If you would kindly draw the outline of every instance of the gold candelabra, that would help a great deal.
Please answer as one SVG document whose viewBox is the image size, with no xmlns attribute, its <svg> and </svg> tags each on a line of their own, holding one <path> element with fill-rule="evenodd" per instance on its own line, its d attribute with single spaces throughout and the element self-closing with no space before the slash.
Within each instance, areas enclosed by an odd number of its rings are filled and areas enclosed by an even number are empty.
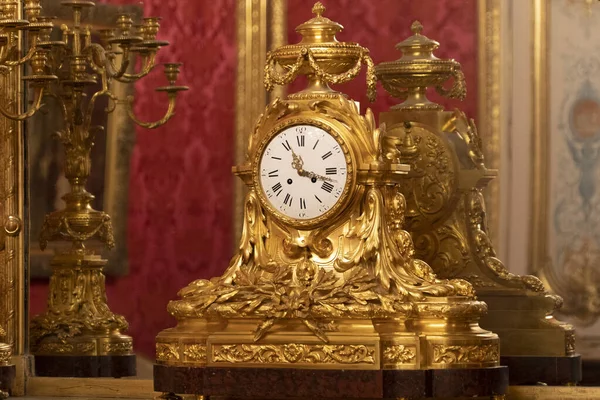
<svg viewBox="0 0 600 400">
<path fill-rule="evenodd" d="M 154 17 L 144 18 L 136 25 L 130 15 L 119 15 L 115 29 L 105 29 L 100 32 L 100 44 L 92 40 L 91 28 L 82 24 L 82 14 L 85 9 L 96 6 L 93 0 L 63 0 L 60 5 L 72 9 L 71 23 L 61 25 L 61 40 L 52 40 L 53 17 L 43 16 L 40 0 L 26 0 L 23 9 L 24 19 L 20 19 L 21 12 L 18 1 L 0 0 L 0 67 L 3 72 L 27 65 L 31 72 L 21 79 L 29 83 L 34 98 L 29 109 L 22 113 L 0 105 L 0 113 L 9 119 L 21 121 L 34 115 L 41 107 L 44 97 L 52 97 L 59 106 L 63 126 L 57 134 L 65 149 L 65 175 L 70 184 L 70 192 L 63 197 L 66 207 L 46 215 L 40 239 L 42 250 L 51 241 L 65 241 L 73 243 L 68 250 L 57 251 L 51 262 L 53 268 L 47 311 L 33 319 L 31 325 L 31 348 L 36 357 L 36 373 L 43 375 L 44 365 L 56 368 L 56 361 L 50 361 L 55 356 L 60 356 L 64 367 L 67 357 L 128 356 L 132 358 L 132 338 L 121 333 L 128 328 L 125 318 L 111 312 L 106 301 L 103 267 L 107 261 L 84 245 L 91 240 L 99 241 L 109 248 L 114 246 L 111 219 L 105 212 L 92 209 L 91 202 L 95 197 L 85 189 L 91 166 L 91 150 L 96 136 L 104 127 L 93 126 L 92 119 L 99 98 L 106 97 L 109 105 L 104 112 L 111 113 L 118 107 L 126 107 L 129 115 L 136 124 L 151 129 L 164 125 L 174 114 L 177 94 L 189 88 L 175 85 L 181 64 L 174 63 L 164 64 L 164 71 L 169 85 L 155 89 L 168 95 L 168 107 L 164 116 L 156 122 L 141 122 L 133 113 L 133 95 L 121 100 L 110 90 L 115 81 L 128 84 L 138 81 L 155 69 L 157 52 L 169 42 L 157 40 L 161 19 Z M 24 36 L 27 40 L 27 53 L 19 58 L 20 41 Z M 85 368 L 78 364 L 78 374 L 85 374 Z M 138 63 L 142 66 L 139 71 L 132 71 Z M 119 374 L 128 375 L 130 371 Z"/>
</svg>

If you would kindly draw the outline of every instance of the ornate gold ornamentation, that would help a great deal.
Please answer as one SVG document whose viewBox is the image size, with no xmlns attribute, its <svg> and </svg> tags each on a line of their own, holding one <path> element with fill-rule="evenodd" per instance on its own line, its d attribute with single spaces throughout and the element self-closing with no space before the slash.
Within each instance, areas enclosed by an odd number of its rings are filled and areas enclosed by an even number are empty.
<svg viewBox="0 0 600 400">
<path fill-rule="evenodd" d="M 36 347 L 36 352 L 39 354 L 64 354 L 73 353 L 76 347 L 72 344 L 56 343 L 44 343 Z"/>
<path fill-rule="evenodd" d="M 352 248 L 339 247 L 340 255 L 333 265 L 336 271 L 317 268 L 309 253 L 299 257 L 292 265 L 278 265 L 268 248 L 269 242 L 268 211 L 254 189 L 250 190 L 246 198 L 246 209 L 239 252 L 233 259 L 229 268 L 220 280 L 196 281 L 180 291 L 182 299 L 169 304 L 168 311 L 178 318 L 218 315 L 224 317 L 253 314 L 268 318 L 257 328 L 256 339 L 261 338 L 277 319 L 288 317 L 303 318 L 308 327 L 324 340 L 327 327 L 310 321 L 314 318 L 331 318 L 353 314 L 357 317 L 382 315 L 405 314 L 411 309 L 405 301 L 423 299 L 426 295 L 442 296 L 463 295 L 472 296 L 472 288 L 464 282 L 448 282 L 437 280 L 426 263 L 411 258 L 414 252 L 409 234 L 401 229 L 405 205 L 403 197 L 397 188 L 386 189 L 373 187 L 365 193 L 361 212 L 354 218 L 342 220 L 347 226 L 343 242 L 352 243 Z M 255 160 L 263 147 L 254 143 L 260 131 L 274 132 L 273 126 L 281 128 L 280 118 L 287 117 L 295 124 L 301 112 L 310 112 L 313 118 L 328 116 L 351 123 L 356 131 L 363 131 L 368 139 L 363 144 L 369 152 L 365 162 L 375 162 L 383 150 L 381 142 L 383 135 L 375 126 L 372 114 L 369 110 L 364 117 L 359 115 L 355 104 L 340 96 L 337 102 L 325 100 L 302 104 L 291 103 L 275 100 L 260 119 L 249 143 L 249 160 Z M 308 237 L 302 247 L 307 248 L 314 247 L 317 252 L 321 246 L 318 231 Z M 296 282 L 299 268 L 311 271 L 300 286 Z M 380 283 L 385 292 L 390 291 L 387 298 L 374 289 Z M 291 235 L 286 235 L 281 239 L 289 244 L 295 241 Z M 298 255 L 297 245 L 290 245 L 288 252 Z M 332 245 L 331 239 L 326 239 L 325 247 Z M 331 254 L 333 247 L 322 252 Z M 343 195 L 348 197 L 352 194 L 347 190 Z M 372 268 L 371 274 L 364 266 Z"/>
<path fill-rule="evenodd" d="M 314 18 L 298 26 L 295 30 L 306 38 L 298 44 L 282 46 L 268 53 L 265 68 L 265 87 L 269 92 L 277 85 L 286 85 L 292 82 L 300 75 L 306 75 L 309 80 L 309 88 L 304 92 L 332 92 L 328 85 L 345 83 L 355 78 L 359 73 L 363 63 L 367 68 L 368 99 L 374 101 L 376 94 L 376 81 L 373 62 L 369 55 L 369 50 L 355 43 L 340 43 L 335 40 L 335 34 L 340 32 L 343 28 L 341 25 L 322 16 L 325 9 L 319 1 L 313 8 Z M 275 68 L 278 63 L 284 71 L 279 71 Z M 295 98 L 293 94 L 289 98 Z"/>
<path fill-rule="evenodd" d="M 428 264 L 414 258 L 415 250 L 410 234 L 404 230 L 406 201 L 400 189 L 402 177 L 409 169 L 400 161 L 399 152 L 388 145 L 389 136 L 384 125 L 377 126 L 372 112 L 367 109 L 362 116 L 355 102 L 329 88 L 328 83 L 352 78 L 367 53 L 359 45 L 337 42 L 335 36 L 342 26 L 323 17 L 323 7 L 317 3 L 314 18 L 297 28 L 304 38 L 299 44 L 284 46 L 272 52 L 265 72 L 267 86 L 290 81 L 297 75 L 308 75 L 308 86 L 305 90 L 271 102 L 260 117 L 249 138 L 245 161 L 233 170 L 248 187 L 244 202 L 244 217 L 239 247 L 223 275 L 209 280 L 196 280 L 178 292 L 179 298 L 169 303 L 168 310 L 178 321 L 177 327 L 161 332 L 157 338 L 157 360 L 166 365 L 186 365 L 200 368 L 232 362 L 237 365 L 288 367 L 301 362 L 311 369 L 323 364 L 330 368 L 345 368 L 349 365 L 358 365 L 365 369 L 380 369 L 383 355 L 382 342 L 396 344 L 401 340 L 414 340 L 414 349 L 391 347 L 386 355 L 399 361 L 415 359 L 401 368 L 430 368 L 427 349 L 434 337 L 445 336 L 444 343 L 497 343 L 498 337 L 477 327 L 477 322 L 486 309 L 485 304 L 475 301 L 473 287 L 462 279 L 438 279 Z M 270 141 L 286 128 L 300 124 L 314 126 L 335 140 L 344 156 L 348 186 L 340 186 L 336 204 L 330 213 L 324 211 L 305 223 L 274 208 L 263 191 L 259 165 Z M 200 338 L 208 347 L 208 359 L 191 360 L 181 353 L 181 347 L 191 338 Z M 295 152 L 290 152 L 289 161 L 297 172 Z M 445 168 L 446 159 L 432 168 Z M 437 154 L 437 144 L 432 142 L 431 151 Z"/>
<path fill-rule="evenodd" d="M 468 230 L 473 248 L 475 259 L 480 265 L 482 269 L 490 271 L 507 286 L 521 288 L 535 292 L 544 293 L 545 289 L 543 284 L 537 277 L 529 275 L 524 276 L 520 276 L 510 273 L 501 261 L 496 257 L 496 253 L 487 234 L 487 223 L 484 200 L 483 196 L 480 189 L 473 189 L 466 197 L 467 206 Z"/>
<path fill-rule="evenodd" d="M 565 352 L 567 355 L 571 355 L 575 354 L 575 333 L 572 329 L 572 331 L 567 331 L 565 334 Z"/>
<path fill-rule="evenodd" d="M 190 360 L 198 362 L 206 362 L 207 356 L 207 349 L 205 345 L 192 344 L 190 345 L 185 345 L 185 349 L 183 353 L 187 360 Z"/>
<path fill-rule="evenodd" d="M 476 363 L 495 362 L 499 361 L 499 347 L 497 343 L 492 344 L 476 345 L 451 345 L 433 344 L 433 362 L 437 364 L 472 363 Z"/>
<path fill-rule="evenodd" d="M 395 46 L 402 52 L 402 56 L 399 60 L 381 63 L 376 66 L 376 74 L 386 90 L 393 96 L 403 100 L 402 104 L 395 106 L 394 109 L 407 111 L 422 110 L 441 110 L 441 106 L 429 101 L 426 96 L 427 87 L 434 87 L 439 94 L 445 97 L 463 100 L 466 96 L 466 85 L 465 78 L 459 63 L 453 60 L 440 60 L 432 54 L 439 47 L 439 43 L 422 35 L 423 26 L 416 20 L 412 25 L 411 29 L 414 35 Z M 443 86 L 450 78 L 454 81 L 449 90 Z"/>
<path fill-rule="evenodd" d="M 12 356 L 12 347 L 9 345 L 4 343 L 0 343 L 0 366 L 10 365 Z"/>
<path fill-rule="evenodd" d="M 265 345 L 237 344 L 235 345 L 212 345 L 212 361 L 216 363 L 273 364 L 374 364 L 375 360 L 374 355 L 376 349 L 363 345 L 313 345 L 299 344 Z"/>
<path fill-rule="evenodd" d="M 156 346 L 156 357 L 157 361 L 161 361 L 165 362 L 170 361 L 178 361 L 180 358 L 179 350 L 179 346 L 175 344 L 157 343 Z"/>
<path fill-rule="evenodd" d="M 387 344 L 389 345 L 384 345 L 383 356 L 383 360 L 385 364 L 411 364 L 415 362 L 416 358 L 416 348 L 414 347 L 403 345 Z"/>
<path fill-rule="evenodd" d="M 116 21 L 117 29 L 104 29 L 101 44 L 93 43 L 90 28 L 81 26 L 82 9 L 96 5 L 93 1 L 69 1 L 61 4 L 72 9 L 72 23 L 62 25 L 62 38 L 58 41 L 51 41 L 52 22 L 50 18 L 41 16 L 39 1 L 33 0 L 26 9 L 28 16 L 26 23 L 35 25 L 30 59 L 33 74 L 27 77 L 40 100 L 45 96 L 52 96 L 60 106 L 63 127 L 57 134 L 65 149 L 65 175 L 69 182 L 71 191 L 63 197 L 66 204 L 64 209 L 53 212 L 46 216 L 40 237 L 40 246 L 44 251 L 49 241 L 67 241 L 72 243 L 72 248 L 58 253 L 52 260 L 53 274 L 50 283 L 48 311 L 34 318 L 31 325 L 32 348 L 36 351 L 76 354 L 87 354 L 91 351 L 94 355 L 128 354 L 132 351 L 131 338 L 120 333 L 128 328 L 124 317 L 112 313 L 106 303 L 105 278 L 102 269 L 107 262 L 85 248 L 85 242 L 96 238 L 108 248 L 115 247 L 110 218 L 105 212 L 95 210 L 90 206 L 94 196 L 85 190 L 91 167 L 90 153 L 97 135 L 104 127 L 93 126 L 92 119 L 98 98 L 107 97 L 109 106 L 105 112 L 111 113 L 118 107 L 124 107 L 133 121 L 140 126 L 150 129 L 163 125 L 173 116 L 177 94 L 188 87 L 175 86 L 180 64 L 165 64 L 164 72 L 169 85 L 156 89 L 168 96 L 168 106 L 165 115 L 155 122 L 142 122 L 135 117 L 132 110 L 133 98 L 119 99 L 112 89 L 114 81 L 130 84 L 142 79 L 155 68 L 157 51 L 169 43 L 155 39 L 160 26 L 158 17 L 143 18 L 140 25 L 134 27 L 134 22 L 128 14 L 120 15 Z M 10 115 L 0 107 L 0 112 L 9 118 L 21 119 L 39 109 L 36 102 L 34 108 L 24 116 Z M 139 58 L 141 71 L 131 72 L 130 64 L 134 66 Z M 91 95 L 85 92 L 98 83 L 100 87 Z M 92 348 L 81 348 L 77 343 L 90 342 Z M 123 56 L 117 60 L 117 52 Z M 97 346 L 101 341 L 105 346 Z"/>
<path fill-rule="evenodd" d="M 105 345 L 105 352 L 108 354 L 114 355 L 123 354 L 131 354 L 133 350 L 133 346 L 131 342 L 118 342 L 116 343 L 109 343 Z"/>
<path fill-rule="evenodd" d="M 420 96 L 429 87 L 438 86 L 438 82 L 448 80 L 457 61 L 451 60 L 439 60 L 431 54 L 440 44 L 422 36 L 420 24 L 414 24 L 413 35 L 398 46 L 403 52 L 403 58 L 398 61 L 377 65 L 376 72 L 388 92 L 405 102 L 381 115 L 381 122 L 388 126 L 385 155 L 390 159 L 398 158 L 412 167 L 402 188 L 407 200 L 407 229 L 411 234 L 415 243 L 416 256 L 428 263 L 440 278 L 464 278 L 474 285 L 478 297 L 490 304 L 489 314 L 481 318 L 483 327 L 499 331 L 512 339 L 503 341 L 503 355 L 564 356 L 566 347 L 552 348 L 539 339 L 541 333 L 548 336 L 548 342 L 556 343 L 565 338 L 565 332 L 573 328 L 554 319 L 551 314 L 563 303 L 559 297 L 547 293 L 540 279 L 533 276 L 519 276 L 511 273 L 498 258 L 489 237 L 486 211 L 482 190 L 497 173 L 485 167 L 482 141 L 474 121 L 458 110 L 451 112 L 440 109 L 431 113 L 435 105 Z M 417 308 L 438 318 L 462 312 L 482 315 L 485 310 L 476 307 L 469 311 L 442 305 L 419 304 Z M 455 76 L 456 93 L 464 93 L 460 77 Z M 448 357 L 461 358 L 467 355 L 451 353 Z M 508 309 L 515 312 L 509 314 L 510 322 L 506 321 Z M 521 343 L 536 343 L 526 346 Z"/>
</svg>

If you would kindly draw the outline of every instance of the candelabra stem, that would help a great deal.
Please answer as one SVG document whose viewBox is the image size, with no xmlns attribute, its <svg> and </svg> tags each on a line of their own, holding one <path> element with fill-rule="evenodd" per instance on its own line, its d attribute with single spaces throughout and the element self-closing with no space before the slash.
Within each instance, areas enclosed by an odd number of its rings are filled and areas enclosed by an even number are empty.
<svg viewBox="0 0 600 400">
<path fill-rule="evenodd" d="M 136 124 L 144 128 L 149 129 L 154 129 L 163 125 L 167 122 L 174 116 L 174 112 L 176 103 L 176 93 L 169 93 L 169 101 L 167 110 L 164 116 L 160 119 L 154 122 L 144 122 L 139 120 L 134 114 L 133 109 L 134 97 L 130 96 L 127 98 L 126 105 L 129 116 Z"/>
<path fill-rule="evenodd" d="M 14 67 L 22 65 L 31 60 L 36 53 L 38 49 L 37 48 L 38 39 L 37 35 L 32 35 L 32 38 L 30 48 L 27 54 L 22 58 L 18 60 L 13 61 L 6 59 L 0 59 L 1 64 L 7 67 Z M 10 56 L 10 52 L 7 53 L 6 56 Z"/>
</svg>

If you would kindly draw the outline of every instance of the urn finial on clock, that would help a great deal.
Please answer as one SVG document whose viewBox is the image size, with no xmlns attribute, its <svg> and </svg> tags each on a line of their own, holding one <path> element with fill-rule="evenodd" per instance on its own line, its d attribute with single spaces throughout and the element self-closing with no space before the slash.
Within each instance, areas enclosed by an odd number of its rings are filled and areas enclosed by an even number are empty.
<svg viewBox="0 0 600 400">
<path fill-rule="evenodd" d="M 285 85 L 290 83 L 302 74 L 308 77 L 308 87 L 298 93 L 290 94 L 288 98 L 293 99 L 328 97 L 336 97 L 340 93 L 333 90 L 328 85 L 346 83 L 358 76 L 364 63 L 367 69 L 368 99 L 373 101 L 375 97 L 375 89 L 376 81 L 374 73 L 374 64 L 369 54 L 369 50 L 356 43 L 338 41 L 335 35 L 343 30 L 343 26 L 323 16 L 326 8 L 318 1 L 312 9 L 315 17 L 300 25 L 295 30 L 303 37 L 299 43 L 282 46 L 268 53 L 265 68 L 265 86 L 268 91 L 272 90 L 275 85 Z"/>
<path fill-rule="evenodd" d="M 433 53 L 440 45 L 437 41 L 430 39 L 422 34 L 423 26 L 419 21 L 414 21 L 411 27 L 413 35 L 396 45 L 396 49 L 402 52 L 402 57 L 395 61 L 383 62 L 376 66 L 376 75 L 389 94 L 403 101 L 401 104 L 394 106 L 394 109 L 403 110 L 443 110 L 442 106 L 430 101 L 427 97 L 427 89 L 433 87 L 440 95 L 450 98 L 464 99 L 466 95 L 466 83 L 460 64 L 454 60 L 450 59 L 443 60 L 436 57 Z M 444 84 L 452 79 L 453 83 L 450 89 L 445 88 Z"/>
</svg>

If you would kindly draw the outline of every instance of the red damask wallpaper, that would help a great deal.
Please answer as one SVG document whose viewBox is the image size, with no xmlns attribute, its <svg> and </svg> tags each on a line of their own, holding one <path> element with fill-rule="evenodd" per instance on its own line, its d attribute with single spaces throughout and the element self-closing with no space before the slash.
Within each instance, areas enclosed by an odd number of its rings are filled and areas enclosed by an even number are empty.
<svg viewBox="0 0 600 400">
<path fill-rule="evenodd" d="M 145 14 L 163 17 L 160 37 L 173 43 L 162 51 L 160 62 L 179 61 L 184 62 L 180 83 L 190 86 L 191 91 L 181 97 L 175 118 L 164 127 L 154 131 L 137 129 L 137 141 L 131 162 L 129 233 L 130 275 L 124 278 L 107 282 L 109 304 L 113 311 L 123 314 L 129 322 L 136 352 L 148 356 L 154 356 L 154 337 L 161 330 L 175 324 L 166 311 L 167 302 L 176 297 L 177 291 L 194 279 L 218 275 L 225 269 L 231 253 L 232 205 L 232 166 L 234 146 L 236 39 L 235 0 L 145 0 Z M 369 48 L 376 63 L 400 57 L 393 45 L 410 35 L 410 23 L 418 18 L 425 27 L 424 34 L 441 42 L 440 57 L 453 57 L 462 63 L 470 93 L 468 100 L 461 106 L 472 116 L 476 110 L 476 59 L 477 43 L 476 0 L 325 0 L 326 16 L 344 25 L 346 30 L 337 37 L 341 40 L 356 41 Z M 145 120 L 155 119 L 164 112 L 164 100 L 153 92 L 153 88 L 164 84 L 162 70 L 137 85 L 136 112 Z M 292 42 L 299 40 L 293 28 L 311 17 L 312 0 L 289 0 L 289 37 Z M 33 315 L 44 311 L 47 299 L 47 282 L 33 282 L 31 288 L 31 311 Z M 343 90 L 366 105 L 364 77 L 344 86 Z M 377 105 L 370 105 L 376 112 L 387 109 L 393 102 L 380 87 Z M 135 3 L 139 0 L 109 0 L 113 4 Z"/>
</svg>

